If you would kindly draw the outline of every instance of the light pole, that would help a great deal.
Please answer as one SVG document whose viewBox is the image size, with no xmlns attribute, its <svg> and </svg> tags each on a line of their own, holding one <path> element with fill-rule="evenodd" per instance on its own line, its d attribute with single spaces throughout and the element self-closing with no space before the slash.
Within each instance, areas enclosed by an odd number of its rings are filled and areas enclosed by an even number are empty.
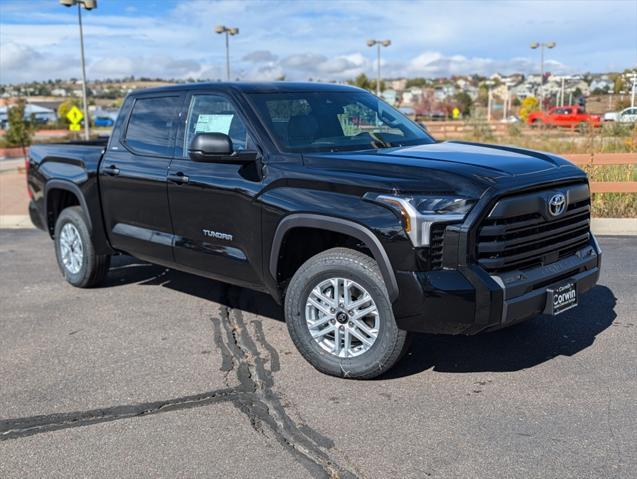
<svg viewBox="0 0 637 479">
<path fill-rule="evenodd" d="M 571 76 L 562 76 L 561 79 L 561 85 L 559 99 L 560 97 L 559 106 L 565 106 L 565 82 L 571 80 Z M 569 106 L 571 104 L 570 100 L 569 102 Z"/>
<path fill-rule="evenodd" d="M 487 121 L 489 122 L 491 121 L 492 99 L 492 87 L 494 83 L 493 81 L 489 80 L 484 83 L 486 84 L 488 89 L 487 110 Z"/>
<path fill-rule="evenodd" d="M 87 93 L 84 49 L 82 20 L 81 9 L 83 7 L 87 10 L 91 10 L 97 8 L 97 0 L 59 0 L 63 6 L 70 7 L 77 5 L 80 39 L 82 78 L 83 110 L 84 112 L 84 136 L 87 141 L 90 139 L 90 134 L 89 125 L 90 121 L 88 111 Z"/>
<path fill-rule="evenodd" d="M 376 93 L 379 98 L 380 96 L 380 92 L 381 70 L 381 63 L 380 56 L 381 46 L 386 47 L 391 46 L 391 41 L 387 39 L 385 40 L 375 40 L 371 39 L 367 41 L 367 46 L 370 47 L 377 46 L 377 72 Z"/>
<path fill-rule="evenodd" d="M 632 73 L 628 75 L 632 80 L 631 102 L 631 108 L 634 108 L 635 106 L 636 85 L 637 79 L 637 73 Z"/>
<path fill-rule="evenodd" d="M 541 70 L 540 79 L 540 87 L 539 91 L 540 101 L 540 106 L 542 112 L 544 109 L 544 93 L 543 89 L 544 77 L 544 48 L 552 49 L 556 46 L 556 42 L 549 42 L 545 43 L 539 42 L 535 42 L 530 45 L 530 49 L 540 49 L 540 72 Z"/>
<path fill-rule="evenodd" d="M 227 81 L 230 81 L 230 70 L 229 47 L 229 36 L 233 36 L 239 34 L 239 29 L 235 27 L 227 27 L 223 25 L 219 25 L 215 27 L 215 31 L 217 34 L 221 34 L 225 33 L 226 60 L 226 77 Z"/>
</svg>

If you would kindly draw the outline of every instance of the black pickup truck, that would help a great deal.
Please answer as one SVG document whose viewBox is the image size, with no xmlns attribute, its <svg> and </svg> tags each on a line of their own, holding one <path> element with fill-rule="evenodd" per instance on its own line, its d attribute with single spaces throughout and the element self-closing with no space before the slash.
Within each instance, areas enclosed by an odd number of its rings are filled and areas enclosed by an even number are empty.
<svg viewBox="0 0 637 479">
<path fill-rule="evenodd" d="M 426 131 L 366 91 L 342 85 L 283 83 L 218 83 L 174 86 L 133 92 L 126 98 L 108 142 L 32 146 L 27 162 L 31 221 L 52 236 L 60 269 L 68 282 L 77 287 L 93 287 L 106 277 L 111 255 L 125 253 L 150 262 L 269 293 L 283 305 L 290 336 L 304 357 L 321 372 L 351 378 L 372 378 L 394 366 L 407 346 L 408 332 L 471 334 L 505 327 L 541 314 L 558 314 L 577 305 L 580 295 L 595 285 L 600 273 L 601 251 L 590 230 L 590 198 L 586 173 L 556 155 L 510 147 L 434 140 Z"/>
</svg>

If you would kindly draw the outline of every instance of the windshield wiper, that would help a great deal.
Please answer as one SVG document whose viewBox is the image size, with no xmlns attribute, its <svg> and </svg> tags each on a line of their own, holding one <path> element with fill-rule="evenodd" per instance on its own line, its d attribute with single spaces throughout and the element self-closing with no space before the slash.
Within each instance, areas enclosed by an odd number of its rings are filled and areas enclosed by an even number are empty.
<svg viewBox="0 0 637 479">
<path fill-rule="evenodd" d="M 368 132 L 368 134 L 372 137 L 374 141 L 371 143 L 374 148 L 388 148 L 392 147 L 391 143 L 388 142 L 382 138 L 380 133 L 372 132 Z"/>
</svg>

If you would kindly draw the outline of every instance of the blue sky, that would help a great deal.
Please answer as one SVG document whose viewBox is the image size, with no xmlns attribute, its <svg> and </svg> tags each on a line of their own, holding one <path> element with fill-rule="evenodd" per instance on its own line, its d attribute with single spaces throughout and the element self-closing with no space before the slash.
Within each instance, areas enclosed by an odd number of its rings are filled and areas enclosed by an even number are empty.
<svg viewBox="0 0 637 479">
<path fill-rule="evenodd" d="M 368 38 L 390 38 L 393 44 L 383 50 L 384 72 L 389 76 L 446 76 L 451 74 L 537 72 L 540 54 L 527 46 L 534 41 L 557 41 L 557 48 L 546 53 L 547 70 L 560 73 L 615 71 L 637 66 L 637 0 L 432 1 L 370 0 L 277 1 L 149 0 L 98 0 L 98 9 L 84 13 L 88 79 L 134 75 L 168 78 L 223 78 L 225 66 L 223 37 L 213 32 L 216 23 L 240 27 L 240 34 L 230 40 L 233 77 L 249 80 L 269 80 L 284 75 L 291 80 L 344 80 L 362 73 L 374 75 L 375 51 L 365 45 Z M 0 0 L 0 82 L 7 83 L 54 78 L 79 77 L 79 48 L 76 11 L 59 5 L 57 0 Z"/>
</svg>

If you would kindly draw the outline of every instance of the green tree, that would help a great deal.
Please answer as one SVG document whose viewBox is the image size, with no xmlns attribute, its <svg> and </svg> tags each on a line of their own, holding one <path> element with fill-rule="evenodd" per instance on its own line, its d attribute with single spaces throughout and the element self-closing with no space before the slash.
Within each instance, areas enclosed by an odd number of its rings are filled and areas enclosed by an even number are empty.
<svg viewBox="0 0 637 479">
<path fill-rule="evenodd" d="M 25 119 L 25 112 L 26 104 L 25 100 L 21 99 L 14 106 L 8 109 L 8 128 L 6 132 L 5 138 L 8 145 L 22 147 L 23 155 L 26 159 L 26 149 L 31 143 L 36 127 L 33 114 L 29 120 Z"/>
<path fill-rule="evenodd" d="M 528 116 L 531 112 L 539 110 L 539 101 L 534 96 L 529 96 L 524 99 L 521 104 L 519 111 L 519 116 L 522 121 L 525 122 Z"/>
<path fill-rule="evenodd" d="M 354 80 L 349 82 L 351 84 L 360 88 L 366 89 L 370 89 L 371 87 L 371 83 L 367 76 L 363 73 L 360 73 Z"/>
<path fill-rule="evenodd" d="M 625 89 L 625 81 L 623 75 L 619 74 L 616 75 L 614 75 L 613 81 L 614 83 L 613 88 L 613 93 L 618 94 Z"/>
</svg>

